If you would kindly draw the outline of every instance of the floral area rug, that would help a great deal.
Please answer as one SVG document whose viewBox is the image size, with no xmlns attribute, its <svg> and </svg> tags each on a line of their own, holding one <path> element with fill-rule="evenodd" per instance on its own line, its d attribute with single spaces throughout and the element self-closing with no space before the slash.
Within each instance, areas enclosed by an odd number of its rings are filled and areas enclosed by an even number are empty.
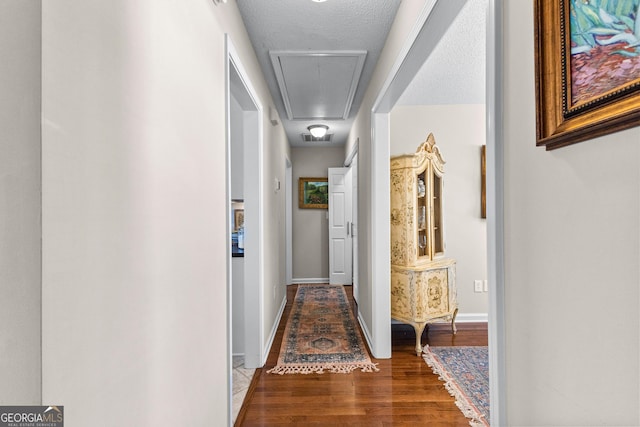
<svg viewBox="0 0 640 427">
<path fill-rule="evenodd" d="M 283 375 L 298 373 L 305 374 L 330 372 L 335 373 L 350 373 L 358 368 L 363 372 L 380 371 L 371 360 L 360 334 L 343 287 L 339 285 L 299 285 L 285 329 L 277 365 L 266 372 Z"/>
<path fill-rule="evenodd" d="M 425 346 L 423 358 L 436 374 L 445 382 L 445 387 L 456 400 L 456 404 L 470 421 L 470 426 L 489 426 L 490 415 L 488 353 L 488 348 L 481 346 L 437 347 Z"/>
</svg>

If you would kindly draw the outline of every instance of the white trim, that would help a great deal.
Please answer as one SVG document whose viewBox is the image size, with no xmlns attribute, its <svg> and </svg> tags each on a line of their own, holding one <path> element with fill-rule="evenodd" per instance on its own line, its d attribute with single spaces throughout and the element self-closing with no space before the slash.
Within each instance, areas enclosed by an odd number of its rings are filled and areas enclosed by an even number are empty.
<svg viewBox="0 0 640 427">
<path fill-rule="evenodd" d="M 268 356 L 271 350 L 275 337 L 280 322 L 287 303 L 286 292 L 284 297 L 282 301 L 281 306 L 276 316 L 276 319 L 272 327 L 267 344 L 265 349 L 264 356 L 262 362 L 262 367 L 266 364 Z"/>
<path fill-rule="evenodd" d="M 490 400 L 491 425 L 507 425 L 506 409 L 505 336 L 504 332 L 505 320 L 504 298 L 505 294 L 504 253 L 504 164 L 503 155 L 504 151 L 503 128 L 503 50 L 502 46 L 503 34 L 503 0 L 489 0 L 487 23 L 487 90 L 486 94 L 487 158 L 487 246 L 489 297 L 489 317 L 488 336 L 489 340 Z"/>
<path fill-rule="evenodd" d="M 455 323 L 488 323 L 488 313 L 459 313 L 456 317 Z"/>
<path fill-rule="evenodd" d="M 343 166 L 346 167 L 350 167 L 354 157 L 358 154 L 359 144 L 359 137 L 357 137 L 355 142 L 350 153 L 344 162 Z"/>
<path fill-rule="evenodd" d="M 371 267 L 372 305 L 372 342 L 371 351 L 375 358 L 391 358 L 391 325 L 389 320 L 391 316 L 390 291 L 390 223 L 389 214 L 390 210 L 389 147 L 389 114 L 378 114 L 372 113 L 372 134 L 371 138 L 373 147 L 371 155 L 371 214 L 370 233 L 372 253 L 373 257 Z"/>
<path fill-rule="evenodd" d="M 327 284 L 329 283 L 329 279 L 328 277 L 326 278 L 293 278 L 292 280 L 292 284 Z"/>
<path fill-rule="evenodd" d="M 488 313 L 463 313 L 458 315 L 457 314 L 455 324 L 465 323 L 488 323 Z M 405 322 L 402 322 L 395 319 L 391 319 L 391 325 L 406 324 Z M 436 320 L 432 323 L 443 324 L 450 323 L 450 321 L 441 320 Z"/>
<path fill-rule="evenodd" d="M 293 231 L 292 227 L 293 197 L 293 188 L 292 165 L 290 159 L 286 156 L 285 181 L 285 222 L 286 238 L 285 242 L 286 248 L 286 285 L 289 285 L 293 283 L 293 265 L 292 256 L 293 250 L 292 245 L 293 237 L 292 239 Z"/>
<path fill-rule="evenodd" d="M 228 425 L 232 425 L 233 415 L 233 358 L 232 331 L 233 326 L 232 317 L 233 313 L 232 306 L 232 286 L 233 282 L 232 271 L 232 262 L 231 245 L 226 244 L 226 266 L 227 290 L 226 294 L 227 310 L 227 337 L 226 337 L 228 357 L 227 358 L 227 371 L 228 375 L 227 382 L 227 415 Z M 226 115 L 225 122 L 225 166 L 226 170 L 225 175 L 225 199 L 227 204 L 226 226 L 227 236 L 230 233 L 232 221 L 231 196 L 231 161 L 230 138 L 230 124 L 231 98 L 229 81 L 230 79 L 228 44 L 225 44 L 226 48 L 225 57 L 225 111 Z"/>
<path fill-rule="evenodd" d="M 364 320 L 361 316 L 361 314 L 358 310 L 358 314 L 357 318 L 364 336 L 370 351 L 373 355 L 372 347 L 371 334 L 368 329 Z"/>
<path fill-rule="evenodd" d="M 352 200 L 352 218 L 353 222 L 352 235 L 352 277 L 353 297 L 357 304 L 359 298 L 359 290 L 360 270 L 359 261 L 360 257 L 359 230 L 358 232 L 359 220 L 358 216 L 359 214 L 359 186 L 358 154 L 359 138 L 357 138 L 354 149 L 350 157 L 349 166 L 348 166 L 351 172 L 352 190 L 351 194 Z"/>
<path fill-rule="evenodd" d="M 226 113 L 229 117 L 230 78 L 233 67 L 256 110 L 245 110 L 244 119 L 245 135 L 244 164 L 244 194 L 246 211 L 245 220 L 247 230 L 256 230 L 252 233 L 247 233 L 245 237 L 245 246 L 257 249 L 245 254 L 245 296 L 244 307 L 245 329 L 245 367 L 250 368 L 258 368 L 265 355 L 264 325 L 264 207 L 262 190 L 263 186 L 263 107 L 235 48 L 229 34 L 225 34 Z M 227 116 L 226 144 L 230 147 L 229 120 Z M 233 390 L 228 391 L 229 414 L 231 414 Z M 230 389 L 232 386 L 232 366 L 228 366 Z M 232 293 L 230 277 L 228 274 L 227 293 Z M 228 326 L 228 340 L 232 334 L 232 325 L 229 319 Z M 231 257 L 227 247 L 228 265 Z M 228 296 L 228 303 L 232 297 Z"/>
</svg>

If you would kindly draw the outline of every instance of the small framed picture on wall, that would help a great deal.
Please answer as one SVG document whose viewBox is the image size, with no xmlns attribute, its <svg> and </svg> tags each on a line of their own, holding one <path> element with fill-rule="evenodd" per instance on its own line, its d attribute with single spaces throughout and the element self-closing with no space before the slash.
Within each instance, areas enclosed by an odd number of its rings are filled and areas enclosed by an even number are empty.
<svg viewBox="0 0 640 427">
<path fill-rule="evenodd" d="M 306 209 L 328 209 L 328 178 L 315 178 L 301 177 L 299 180 L 299 208 Z"/>
</svg>

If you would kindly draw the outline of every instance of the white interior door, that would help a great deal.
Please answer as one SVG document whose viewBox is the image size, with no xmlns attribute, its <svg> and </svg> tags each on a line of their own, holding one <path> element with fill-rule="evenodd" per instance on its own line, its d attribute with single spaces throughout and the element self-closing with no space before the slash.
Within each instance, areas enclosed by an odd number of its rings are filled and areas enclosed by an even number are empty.
<svg viewBox="0 0 640 427">
<path fill-rule="evenodd" d="M 352 219 L 352 195 L 351 170 L 347 168 L 328 168 L 329 194 L 329 262 L 330 284 L 352 284 L 352 239 L 351 235 Z"/>
</svg>

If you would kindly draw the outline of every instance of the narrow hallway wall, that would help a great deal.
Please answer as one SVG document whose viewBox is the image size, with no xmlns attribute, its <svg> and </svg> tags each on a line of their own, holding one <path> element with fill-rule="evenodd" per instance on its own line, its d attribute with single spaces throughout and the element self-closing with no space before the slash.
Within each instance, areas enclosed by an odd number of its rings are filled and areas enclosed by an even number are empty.
<svg viewBox="0 0 640 427">
<path fill-rule="evenodd" d="M 226 34 L 230 36 L 264 108 L 273 104 L 235 3 L 156 1 L 59 0 L 43 5 L 42 41 L 43 81 L 43 315 L 43 400 L 74 408 L 65 414 L 70 425 L 95 425 L 95 416 L 108 408 L 118 408 L 131 425 L 226 425 L 229 405 L 229 359 L 226 255 L 228 244 L 225 162 L 226 144 Z M 265 155 L 262 166 L 264 229 L 273 229 L 282 198 L 273 192 L 273 178 L 284 179 L 284 159 L 289 146 L 281 130 L 272 130 L 263 119 Z M 266 340 L 274 327 L 285 290 L 280 279 L 279 236 L 266 233 L 263 251 L 267 253 L 262 268 L 265 289 L 255 291 L 266 295 L 260 314 Z M 100 417 L 101 426 L 121 426 L 122 418 Z"/>
<path fill-rule="evenodd" d="M 533 6 L 529 0 L 504 0 L 504 125 L 505 311 L 507 424 L 545 426 L 640 425 L 639 401 L 640 397 L 640 272 L 638 268 L 640 256 L 640 127 L 634 128 L 549 152 L 536 146 Z"/>
<path fill-rule="evenodd" d="M 0 355 L 0 405 L 41 404 L 41 168 L 40 157 L 41 149 L 40 132 L 41 84 L 41 1 L 0 0 L 0 56 L 3 60 L 0 69 Z"/>
<path fill-rule="evenodd" d="M 43 4 L 43 379 L 43 401 L 64 404 L 67 424 L 75 426 L 123 426 L 121 416 L 103 416 L 105 408 L 116 408 L 119 414 L 126 414 L 126 425 L 225 425 L 228 405 L 226 271 L 225 136 L 225 70 L 224 31 L 215 19 L 220 10 L 211 2 L 62 0 Z"/>
</svg>

